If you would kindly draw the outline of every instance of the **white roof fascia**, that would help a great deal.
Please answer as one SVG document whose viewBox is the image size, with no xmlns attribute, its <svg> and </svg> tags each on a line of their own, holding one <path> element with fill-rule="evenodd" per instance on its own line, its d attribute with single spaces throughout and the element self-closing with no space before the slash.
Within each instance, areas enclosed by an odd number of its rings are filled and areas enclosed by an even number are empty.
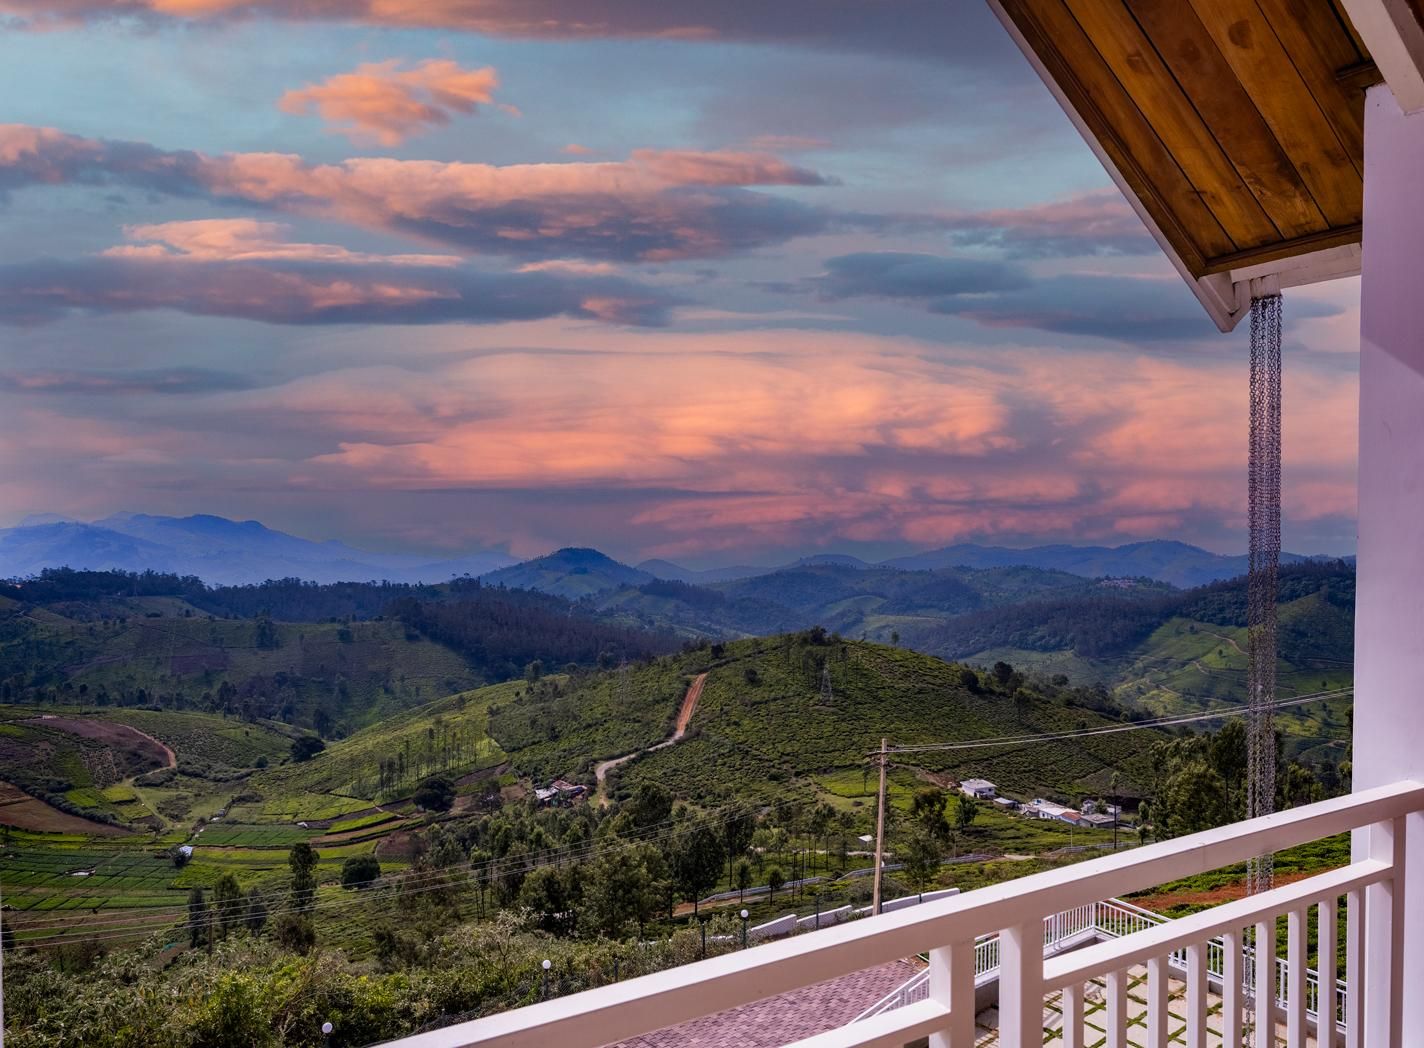
<svg viewBox="0 0 1424 1048">
<path fill-rule="evenodd" d="M 1367 47 L 1377 67 L 1394 94 L 1401 109 L 1407 114 L 1424 109 L 1424 28 L 1407 0 L 1341 0 L 1352 23 Z"/>
</svg>

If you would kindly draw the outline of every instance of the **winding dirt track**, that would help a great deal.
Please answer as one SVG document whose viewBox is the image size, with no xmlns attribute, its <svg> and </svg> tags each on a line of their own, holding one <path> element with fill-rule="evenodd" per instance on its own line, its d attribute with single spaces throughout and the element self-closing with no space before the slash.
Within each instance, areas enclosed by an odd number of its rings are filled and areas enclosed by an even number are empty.
<svg viewBox="0 0 1424 1048">
<path fill-rule="evenodd" d="M 650 747 L 599 763 L 595 768 L 595 775 L 597 783 L 598 804 L 605 808 L 609 802 L 605 787 L 606 777 L 609 771 L 645 753 L 656 751 L 673 745 L 683 738 L 694 714 L 708 674 L 704 672 L 696 677 L 691 683 L 681 704 L 674 731 L 667 739 Z"/>
</svg>

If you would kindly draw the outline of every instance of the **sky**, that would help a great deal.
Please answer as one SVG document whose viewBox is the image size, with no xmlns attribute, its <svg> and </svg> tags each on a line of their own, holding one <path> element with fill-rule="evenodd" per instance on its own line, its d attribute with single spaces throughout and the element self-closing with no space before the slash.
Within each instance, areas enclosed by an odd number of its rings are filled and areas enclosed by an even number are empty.
<svg viewBox="0 0 1424 1048">
<path fill-rule="evenodd" d="M 834 550 L 873 557 L 967 541 L 1113 543 L 1172 537 L 1230 553 L 1245 548 L 1246 329 L 1220 336 L 982 0 L 0 0 L 0 528 L 42 511 L 92 520 L 116 511 L 219 514 L 373 549 L 448 552 L 492 548 L 527 557 L 564 545 L 592 545 L 623 558 L 668 557 L 696 566 Z M 1354 551 L 1358 281 L 1287 292 L 1283 540 L 1293 552 Z"/>
</svg>

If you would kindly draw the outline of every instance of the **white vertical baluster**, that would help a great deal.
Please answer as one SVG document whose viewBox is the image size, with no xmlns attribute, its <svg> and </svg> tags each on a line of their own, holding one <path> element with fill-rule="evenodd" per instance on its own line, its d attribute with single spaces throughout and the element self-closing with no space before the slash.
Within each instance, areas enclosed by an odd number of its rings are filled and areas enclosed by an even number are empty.
<svg viewBox="0 0 1424 1048">
<path fill-rule="evenodd" d="M 1241 933 L 1239 929 L 1230 929 L 1223 934 L 1222 997 L 1223 1004 L 1222 1023 L 1222 1041 L 1224 1048 L 1240 1048 L 1242 1037 L 1242 985 L 1243 981 Z"/>
<path fill-rule="evenodd" d="M 1337 1040 L 1337 971 L 1336 958 L 1338 929 L 1337 914 L 1337 897 L 1331 896 L 1320 901 L 1317 908 L 1317 1042 L 1320 1048 L 1333 1048 Z"/>
<path fill-rule="evenodd" d="M 1064 989 L 1061 996 L 1062 1026 L 1063 1048 L 1083 1048 L 1083 987 L 1081 983 L 1074 983 Z"/>
<path fill-rule="evenodd" d="M 1000 1043 L 1005 1046 L 1025 1046 L 1041 1044 L 1043 1035 L 1043 921 L 1036 917 L 1026 923 L 1002 930 L 1000 936 L 1000 1001 L 999 1005 Z"/>
<path fill-rule="evenodd" d="M 1108 973 L 1106 977 L 1105 997 L 1106 1001 L 1106 1023 L 1107 1029 L 1106 1048 L 1128 1048 L 1126 1035 L 1128 970 L 1120 969 Z M 1007 1045 L 1026 1046 L 1030 1044 L 1028 1040 L 1003 1042 Z"/>
<path fill-rule="evenodd" d="M 1149 960 L 1147 966 L 1148 989 L 1147 1028 L 1147 1048 L 1168 1048 L 1168 1018 L 1169 968 L 1166 957 L 1154 957 Z"/>
<path fill-rule="evenodd" d="M 1346 992 L 1346 1048 L 1364 1048 L 1364 980 L 1365 976 L 1364 953 L 1364 927 L 1363 894 L 1359 889 L 1347 893 Z"/>
<path fill-rule="evenodd" d="M 972 939 L 931 950 L 929 961 L 929 997 L 947 1007 L 950 1014 L 947 1029 L 929 1036 L 929 1048 L 973 1048 L 975 1031 L 975 983 L 974 944 Z"/>
<path fill-rule="evenodd" d="M 1398 1048 L 1402 1045 L 1402 1032 L 1404 912 L 1403 905 L 1405 819 L 1401 818 L 1371 825 L 1368 829 L 1368 845 L 1371 858 L 1393 864 L 1391 879 L 1366 887 L 1366 910 L 1369 932 L 1364 941 L 1368 983 L 1364 985 L 1366 1031 L 1370 1046 Z"/>
<path fill-rule="evenodd" d="M 1193 943 L 1187 949 L 1187 987 L 1186 1000 L 1187 1048 L 1206 1048 L 1208 982 L 1207 943 Z"/>
<path fill-rule="evenodd" d="M 1287 968 L 1286 979 L 1287 1043 L 1290 1048 L 1305 1048 L 1306 1032 L 1306 982 L 1307 910 L 1303 907 L 1291 910 L 1288 916 Z"/>
<path fill-rule="evenodd" d="M 1275 922 L 1272 917 L 1255 924 L 1255 1017 L 1256 1023 L 1255 1048 L 1273 1048 L 1274 1036 L 1274 1003 L 1276 981 L 1275 932 Z"/>
</svg>

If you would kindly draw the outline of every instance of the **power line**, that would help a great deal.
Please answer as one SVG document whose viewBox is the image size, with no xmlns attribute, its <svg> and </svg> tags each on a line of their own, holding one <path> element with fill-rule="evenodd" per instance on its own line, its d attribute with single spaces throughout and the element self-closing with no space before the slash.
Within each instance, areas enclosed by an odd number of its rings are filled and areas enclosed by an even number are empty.
<svg viewBox="0 0 1424 1048">
<path fill-rule="evenodd" d="M 400 881 L 378 895 L 377 901 L 382 902 L 452 887 L 451 876 L 472 884 L 489 883 L 502 876 L 583 861 L 603 851 L 618 850 L 640 844 L 655 844 L 678 838 L 696 829 L 696 821 L 685 826 L 670 818 L 627 837 L 594 839 L 560 850 L 555 856 L 518 856 L 489 860 L 476 866 L 469 865 L 403 875 Z M 26 942 L 27 947 L 56 946 L 70 943 L 134 937 L 142 929 L 159 930 L 187 916 L 185 904 L 140 915 L 121 913 L 71 924 L 23 925 L 18 929 L 28 933 L 48 933 L 53 937 L 45 942 Z M 720 810 L 712 820 L 725 822 L 737 817 L 769 809 L 773 811 L 797 802 L 789 798 L 772 803 L 749 802 Z M 314 903 L 302 912 L 328 912 L 368 904 L 370 896 Z M 263 894 L 262 903 L 277 905 L 295 893 L 291 890 Z M 246 919 L 244 898 L 243 912 L 223 921 L 228 924 L 242 924 Z M 86 935 L 91 930 L 117 934 Z"/>
<path fill-rule="evenodd" d="M 1229 718 L 1248 715 L 1252 708 L 1248 703 L 1198 713 L 1167 716 L 1124 724 L 1054 733 L 1038 733 L 1006 737 L 1002 736 L 971 740 L 889 747 L 890 755 L 900 753 L 935 752 L 1004 747 L 1083 738 Z M 1270 704 L 1272 709 L 1282 709 L 1351 694 L 1354 687 L 1344 687 L 1281 700 Z M 878 758 L 879 751 L 866 753 L 868 759 Z"/>
</svg>

